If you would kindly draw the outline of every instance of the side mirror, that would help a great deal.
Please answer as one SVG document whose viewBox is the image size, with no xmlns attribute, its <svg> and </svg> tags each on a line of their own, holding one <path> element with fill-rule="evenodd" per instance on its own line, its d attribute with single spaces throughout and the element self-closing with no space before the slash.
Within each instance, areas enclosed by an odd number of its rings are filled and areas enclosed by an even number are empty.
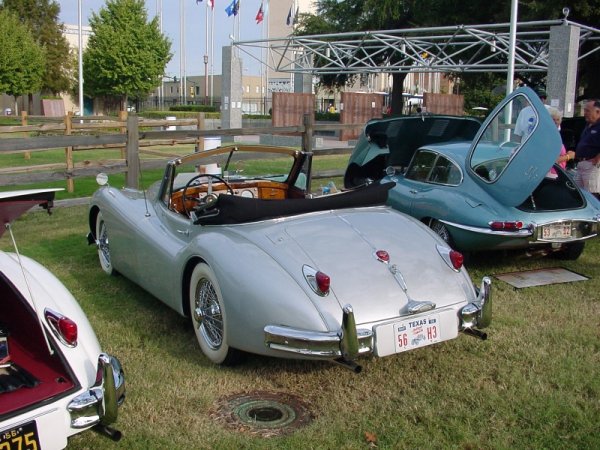
<svg viewBox="0 0 600 450">
<path fill-rule="evenodd" d="M 396 173 L 396 169 L 392 166 L 387 166 L 385 170 L 385 174 L 389 177 L 394 176 Z"/>
</svg>

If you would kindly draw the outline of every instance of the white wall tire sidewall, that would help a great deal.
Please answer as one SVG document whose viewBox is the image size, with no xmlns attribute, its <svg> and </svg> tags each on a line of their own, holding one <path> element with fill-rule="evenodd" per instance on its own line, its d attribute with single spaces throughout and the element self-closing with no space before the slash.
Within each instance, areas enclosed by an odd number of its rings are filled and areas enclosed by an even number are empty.
<svg viewBox="0 0 600 450">
<path fill-rule="evenodd" d="M 225 307 L 219 284 L 215 275 L 211 268 L 207 264 L 201 263 L 195 267 L 190 280 L 190 286 L 189 299 L 192 324 L 199 344 L 202 351 L 209 360 L 216 364 L 220 364 L 224 362 L 229 354 L 230 350 L 227 341 L 227 323 Z M 198 324 L 195 320 L 193 314 L 195 306 L 195 298 L 197 285 L 204 278 L 208 279 L 212 284 L 218 299 L 220 306 L 223 323 L 223 338 L 220 347 L 216 349 L 212 348 L 206 340 L 199 329 Z"/>
</svg>

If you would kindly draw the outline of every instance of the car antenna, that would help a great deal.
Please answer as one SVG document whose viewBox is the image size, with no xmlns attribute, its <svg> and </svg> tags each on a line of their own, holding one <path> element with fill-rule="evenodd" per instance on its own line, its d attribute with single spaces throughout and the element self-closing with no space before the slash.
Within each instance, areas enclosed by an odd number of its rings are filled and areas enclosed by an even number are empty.
<svg viewBox="0 0 600 450">
<path fill-rule="evenodd" d="M 8 221 L 5 225 L 5 228 L 8 230 L 11 237 L 16 256 L 23 275 L 24 281 L 30 296 L 36 315 L 41 327 L 44 332 L 42 333 L 48 349 L 50 355 L 54 355 L 54 351 L 50 343 L 46 334 L 46 329 L 43 324 L 40 316 L 38 313 L 38 309 L 34 294 L 33 293 L 29 284 L 27 275 L 21 259 L 20 253 L 17 246 L 12 230 L 12 225 Z"/>
</svg>

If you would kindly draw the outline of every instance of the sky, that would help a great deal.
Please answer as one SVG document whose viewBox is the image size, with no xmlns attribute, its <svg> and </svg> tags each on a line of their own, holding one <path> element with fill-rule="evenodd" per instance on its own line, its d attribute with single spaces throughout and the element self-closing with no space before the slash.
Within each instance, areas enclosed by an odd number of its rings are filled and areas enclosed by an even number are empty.
<svg viewBox="0 0 600 450">
<path fill-rule="evenodd" d="M 209 55 L 208 73 L 217 74 L 221 74 L 221 48 L 231 42 L 230 36 L 234 36 L 238 29 L 234 30 L 234 16 L 228 17 L 225 9 L 232 0 L 214 0 L 214 53 L 211 52 L 211 38 L 209 34 L 208 54 L 206 50 L 206 16 L 208 0 L 198 1 L 194 0 L 145 0 L 146 8 L 149 20 L 156 16 L 158 8 L 162 1 L 162 32 L 170 39 L 173 56 L 166 68 L 165 75 L 179 77 L 184 74 L 188 76 L 204 75 L 205 70 L 204 59 L 205 54 Z M 92 13 L 97 13 L 106 4 L 104 0 L 56 0 L 61 9 L 59 20 L 66 24 L 78 25 L 79 1 L 81 1 L 82 21 L 83 26 L 89 25 L 88 20 Z M 262 0 L 240 0 L 239 23 L 239 36 L 241 41 L 261 39 L 263 35 L 263 25 L 257 25 L 255 19 Z M 244 75 L 260 75 L 260 64 L 253 57 L 242 55 Z M 181 50 L 180 39 L 182 22 L 184 33 L 183 41 L 185 60 L 180 59 Z M 182 18 L 180 12 L 182 1 L 184 13 Z M 211 14 L 209 14 L 209 27 L 211 22 Z M 266 24 L 266 17 L 262 23 Z"/>
</svg>

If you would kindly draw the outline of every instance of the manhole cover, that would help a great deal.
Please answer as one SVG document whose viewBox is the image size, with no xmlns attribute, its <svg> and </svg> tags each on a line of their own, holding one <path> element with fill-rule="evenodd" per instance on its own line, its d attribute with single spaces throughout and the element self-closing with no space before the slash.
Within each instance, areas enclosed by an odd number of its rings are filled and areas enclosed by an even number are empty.
<svg viewBox="0 0 600 450">
<path fill-rule="evenodd" d="M 284 393 L 261 391 L 255 391 L 248 393 L 240 393 L 220 398 L 215 404 L 211 416 L 221 422 L 229 428 L 266 437 L 276 436 L 290 433 L 301 427 L 309 424 L 313 417 L 307 405 L 295 395 Z"/>
</svg>

